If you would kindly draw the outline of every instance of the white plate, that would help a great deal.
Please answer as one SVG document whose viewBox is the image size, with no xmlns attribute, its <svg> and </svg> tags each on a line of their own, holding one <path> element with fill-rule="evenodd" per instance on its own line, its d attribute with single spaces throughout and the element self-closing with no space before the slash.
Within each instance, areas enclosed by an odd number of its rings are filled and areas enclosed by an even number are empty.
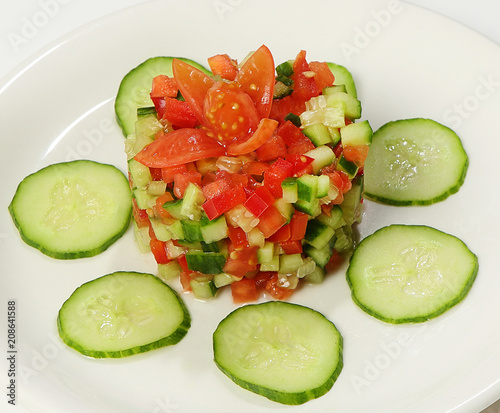
<svg viewBox="0 0 500 413">
<path fill-rule="evenodd" d="M 116 270 L 155 271 L 151 256 L 138 254 L 130 231 L 104 254 L 94 258 L 67 262 L 50 259 L 22 243 L 6 209 L 21 178 L 49 164 L 81 157 L 114 164 L 125 170 L 123 139 L 114 119 L 113 100 L 119 83 L 127 71 L 149 57 L 157 55 L 185 56 L 204 63 L 210 55 L 223 52 L 240 59 L 263 43 L 271 47 L 277 63 L 294 57 L 301 48 L 307 50 L 309 60 L 330 60 L 346 65 L 353 73 L 363 105 L 363 119 L 369 119 L 374 129 L 391 120 L 413 117 L 429 117 L 452 127 L 462 138 L 471 162 L 466 182 L 459 193 L 431 207 L 397 208 L 367 203 L 360 231 L 363 237 L 387 223 L 427 224 L 459 236 L 479 255 L 480 269 L 477 280 L 466 300 L 442 316 L 423 325 L 389 326 L 367 316 L 353 304 L 342 272 L 330 277 L 322 286 L 306 288 L 295 295 L 292 301 L 314 307 L 335 322 L 345 338 L 345 366 L 333 389 L 324 397 L 286 411 L 315 412 L 472 412 L 484 408 L 500 397 L 500 302 L 497 297 L 500 286 L 496 262 L 500 226 L 496 210 L 500 199 L 496 184 L 500 97 L 500 49 L 479 35 L 442 17 L 398 1 L 295 1 L 254 1 L 218 0 L 204 3 L 192 1 L 147 3 L 105 18 L 57 42 L 0 86 L 0 105 L 2 109 L 0 174 L 3 178 L 0 223 L 1 298 L 4 308 L 8 299 L 16 299 L 18 314 L 17 402 L 33 412 L 165 412 L 276 411 L 285 407 L 239 388 L 217 370 L 212 360 L 211 335 L 220 320 L 234 308 L 227 291 L 213 302 L 203 303 L 184 296 L 194 319 L 190 332 L 178 345 L 119 360 L 97 360 L 86 358 L 63 345 L 57 336 L 56 315 L 63 301 L 83 282 Z"/>
</svg>

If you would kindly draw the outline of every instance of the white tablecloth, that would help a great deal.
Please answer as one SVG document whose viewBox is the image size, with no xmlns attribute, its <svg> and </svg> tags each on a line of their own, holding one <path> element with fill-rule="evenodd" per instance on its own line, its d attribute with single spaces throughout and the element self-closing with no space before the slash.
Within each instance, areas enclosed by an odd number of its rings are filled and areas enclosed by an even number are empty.
<svg viewBox="0 0 500 413">
<path fill-rule="evenodd" d="M 0 78 L 8 76 L 38 51 L 62 36 L 87 23 L 118 10 L 144 2 L 146 0 L 123 0 L 117 1 L 87 0 L 23 0 L 17 1 L 3 0 L 0 5 Z M 407 2 L 432 10 L 457 21 L 479 32 L 500 45 L 500 0 L 477 0 L 473 2 L 469 0 L 407 0 Z M 482 413 L 500 413 L 500 401 L 487 409 Z"/>
</svg>

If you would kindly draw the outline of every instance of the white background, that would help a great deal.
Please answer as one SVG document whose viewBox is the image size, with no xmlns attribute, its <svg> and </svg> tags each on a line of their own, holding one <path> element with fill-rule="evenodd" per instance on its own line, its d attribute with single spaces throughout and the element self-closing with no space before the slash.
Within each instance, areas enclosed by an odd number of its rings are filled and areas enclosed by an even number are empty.
<svg viewBox="0 0 500 413">
<path fill-rule="evenodd" d="M 144 2 L 144 0 L 122 0 L 118 1 L 86 0 L 2 0 L 0 4 L 0 79 L 9 77 L 22 68 L 31 58 L 42 50 L 46 50 L 60 38 L 85 24 L 119 10 Z M 430 9 L 459 22 L 477 31 L 500 45 L 500 27 L 498 23 L 500 15 L 500 1 L 496 0 L 439 0 L 407 0 L 407 2 Z M 500 401 L 484 411 L 484 413 L 500 413 Z"/>
</svg>

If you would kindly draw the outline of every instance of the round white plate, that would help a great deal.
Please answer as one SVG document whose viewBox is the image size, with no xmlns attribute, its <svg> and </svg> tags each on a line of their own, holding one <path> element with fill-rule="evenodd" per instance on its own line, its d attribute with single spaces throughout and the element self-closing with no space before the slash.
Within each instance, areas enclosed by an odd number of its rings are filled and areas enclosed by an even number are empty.
<svg viewBox="0 0 500 413">
<path fill-rule="evenodd" d="M 481 410 L 500 397 L 500 299 L 500 283 L 496 260 L 500 221 L 495 213 L 500 201 L 496 183 L 500 100 L 500 48 L 473 32 L 440 16 L 399 1 L 310 1 L 220 0 L 202 2 L 188 1 L 149 2 L 103 19 L 59 41 L 17 71 L 0 87 L 1 127 L 0 174 L 3 178 L 0 218 L 1 297 L 4 308 L 9 299 L 17 301 L 17 403 L 34 412 L 150 413 L 290 411 L 297 412 L 469 412 Z M 6 209 L 19 182 L 28 174 L 54 162 L 83 158 L 115 164 L 126 172 L 122 135 L 114 120 L 113 101 L 122 76 L 148 57 L 159 55 L 185 56 L 203 63 L 214 53 L 227 53 L 238 60 L 264 43 L 273 51 L 277 63 L 294 57 L 303 48 L 310 60 L 333 61 L 347 66 L 355 76 L 364 116 L 375 129 L 390 120 L 426 116 L 453 128 L 461 137 L 471 160 L 468 176 L 459 193 L 438 204 L 429 207 L 395 208 L 367 202 L 360 233 L 362 237 L 389 223 L 427 224 L 458 236 L 479 256 L 480 269 L 477 281 L 464 301 L 443 315 L 427 323 L 407 326 L 389 326 L 365 314 L 352 302 L 343 271 L 329 277 L 322 286 L 303 288 L 291 300 L 321 311 L 336 324 L 344 337 L 344 369 L 331 391 L 326 396 L 298 407 L 286 407 L 239 388 L 218 371 L 212 360 L 212 334 L 218 323 L 234 308 L 227 290 L 212 302 L 201 302 L 184 295 L 194 321 L 188 334 L 178 345 L 119 360 L 97 360 L 86 358 L 63 345 L 57 336 L 56 317 L 61 304 L 81 283 L 116 270 L 156 271 L 151 256 L 138 254 L 131 231 L 99 257 L 74 261 L 59 261 L 48 258 L 21 241 Z"/>
</svg>

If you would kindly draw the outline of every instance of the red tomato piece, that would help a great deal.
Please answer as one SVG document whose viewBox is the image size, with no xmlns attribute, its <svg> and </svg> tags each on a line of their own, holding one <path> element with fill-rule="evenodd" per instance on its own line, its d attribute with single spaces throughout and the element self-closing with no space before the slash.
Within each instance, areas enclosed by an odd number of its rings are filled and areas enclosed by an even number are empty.
<svg viewBox="0 0 500 413">
<path fill-rule="evenodd" d="M 269 161 L 274 160 L 280 158 L 284 158 L 287 154 L 287 149 L 285 144 L 282 138 L 278 134 L 274 134 L 256 150 L 257 159 L 260 161 Z"/>
<path fill-rule="evenodd" d="M 254 151 L 260 147 L 272 136 L 278 125 L 278 122 L 269 118 L 263 118 L 259 123 L 256 131 L 245 141 L 232 144 L 227 147 L 227 154 L 235 156 L 236 155 L 243 155 L 248 153 Z"/>
<path fill-rule="evenodd" d="M 200 70 L 183 61 L 175 58 L 172 63 L 172 70 L 180 92 L 191 108 L 199 123 L 206 126 L 205 119 L 203 115 L 203 105 L 204 99 L 208 91 L 213 85 L 215 83 L 214 79 L 204 73 Z"/>
<path fill-rule="evenodd" d="M 302 245 L 301 241 L 297 240 L 289 240 L 287 241 L 283 241 L 279 243 L 285 254 L 291 255 L 292 254 L 300 254 L 303 252 Z"/>
<path fill-rule="evenodd" d="M 150 94 L 151 98 L 161 98 L 170 97 L 175 98 L 178 93 L 178 88 L 176 80 L 172 77 L 165 75 L 159 75 L 154 77 L 152 83 L 152 89 Z"/>
<path fill-rule="evenodd" d="M 180 276 L 180 282 L 184 292 L 188 292 L 192 290 L 191 287 L 190 281 L 191 281 L 190 273 L 186 271 L 181 271 Z"/>
<path fill-rule="evenodd" d="M 267 169 L 268 169 L 270 165 L 269 164 L 265 162 L 255 161 L 250 161 L 252 162 L 245 163 L 242 167 L 242 171 L 247 174 L 251 175 L 262 176 Z"/>
<path fill-rule="evenodd" d="M 267 283 L 271 277 L 276 273 L 274 272 L 267 272 L 259 271 L 253 279 L 255 282 L 256 287 L 258 292 L 264 291 Z"/>
<path fill-rule="evenodd" d="M 322 62 L 313 61 L 309 63 L 309 69 L 315 73 L 314 77 L 318 90 L 321 91 L 326 87 L 330 87 L 334 84 L 335 78 L 333 74 L 329 68 L 327 62 Z"/>
<path fill-rule="evenodd" d="M 288 148 L 289 154 L 303 154 L 315 148 L 315 146 L 309 138 L 303 134 L 301 130 L 290 121 L 288 121 L 281 125 L 278 129 L 277 134 L 281 136 Z"/>
<path fill-rule="evenodd" d="M 284 242 L 289 240 L 291 235 L 291 229 L 289 224 L 287 224 L 278 229 L 273 235 L 268 238 L 269 241 L 274 242 Z"/>
<path fill-rule="evenodd" d="M 257 258 L 257 247 L 248 247 L 239 250 L 235 250 L 231 252 L 224 266 L 223 271 L 230 274 L 240 277 L 244 276 L 248 273 L 256 270 L 258 261 Z"/>
<path fill-rule="evenodd" d="M 155 238 L 151 238 L 150 241 L 150 247 L 155 259 L 158 264 L 165 264 L 169 262 L 169 260 L 166 253 L 165 246 L 165 242 L 159 240 Z"/>
<path fill-rule="evenodd" d="M 345 146 L 343 149 L 343 155 L 346 160 L 353 162 L 359 167 L 363 166 L 369 151 L 369 145 L 358 145 L 356 146 Z"/>
<path fill-rule="evenodd" d="M 231 81 L 235 79 L 238 72 L 237 63 L 236 61 L 232 59 L 226 54 L 219 54 L 208 58 L 208 63 L 213 74 L 227 80 Z"/>
<path fill-rule="evenodd" d="M 285 159 L 289 162 L 293 164 L 294 169 L 293 176 L 299 177 L 305 173 L 312 173 L 312 163 L 314 159 L 305 155 L 295 154 L 288 154 Z"/>
<path fill-rule="evenodd" d="M 265 288 L 266 292 L 270 294 L 274 298 L 278 300 L 285 300 L 289 298 L 293 294 L 294 290 L 281 287 L 278 283 L 278 275 L 274 274 L 268 281 Z"/>
<path fill-rule="evenodd" d="M 259 218 L 259 223 L 257 226 L 262 233 L 263 233 L 265 238 L 269 238 L 275 233 L 283 226 L 287 223 L 286 218 L 282 216 L 276 207 L 272 205 L 264 211 L 262 215 Z"/>
<path fill-rule="evenodd" d="M 256 301 L 259 297 L 259 293 L 257 289 L 255 281 L 253 279 L 244 278 L 231 284 L 231 291 L 234 304 L 239 304 Z"/>
<path fill-rule="evenodd" d="M 293 176 L 293 165 L 289 162 L 285 160 L 280 158 L 269 167 L 264 174 L 264 179 L 263 183 L 270 191 L 272 195 L 276 198 L 282 197 L 282 192 L 281 183 L 285 178 Z"/>
<path fill-rule="evenodd" d="M 139 208 L 135 199 L 135 198 L 132 199 L 133 203 L 133 216 L 134 220 L 139 228 L 146 227 L 149 225 L 149 217 L 145 209 L 139 209 Z"/>
<path fill-rule="evenodd" d="M 183 198 L 185 190 L 186 190 L 187 186 L 191 183 L 195 184 L 200 187 L 201 185 L 201 174 L 197 171 L 187 171 L 187 172 L 176 174 L 174 177 L 174 195 L 178 198 Z"/>
<path fill-rule="evenodd" d="M 183 165 L 178 165 L 170 167 L 161 168 L 161 172 L 162 178 L 163 181 L 168 184 L 169 183 L 174 182 L 174 178 L 176 174 L 181 174 L 185 172 L 187 172 L 187 168 L 186 164 L 181 164 Z"/>
<path fill-rule="evenodd" d="M 186 101 L 182 101 L 174 98 L 167 97 L 165 100 L 165 106 L 164 104 L 162 119 L 165 119 L 173 125 L 182 128 L 192 128 L 198 124 L 198 121 L 195 115 Z"/>
<path fill-rule="evenodd" d="M 271 193 L 267 188 L 263 186 L 259 186 L 247 199 L 244 204 L 247 209 L 256 217 L 260 217 L 265 210 L 270 206 L 274 204 L 275 199 Z"/>
<path fill-rule="evenodd" d="M 309 100 L 313 97 L 318 96 L 320 91 L 317 86 L 314 76 L 314 72 L 310 68 L 306 60 L 306 53 L 303 49 L 296 57 L 293 66 L 294 73 L 291 77 L 294 81 L 294 87 L 292 95 L 295 99 L 301 100 L 305 102 Z"/>
<path fill-rule="evenodd" d="M 217 157 L 225 154 L 224 147 L 215 140 L 211 138 L 201 129 L 182 128 L 162 135 L 155 140 L 140 151 L 134 158 L 139 162 L 150 167 L 163 168 L 175 166 L 209 157 Z"/>
<path fill-rule="evenodd" d="M 329 261 L 328 262 L 325 266 L 325 268 L 328 272 L 332 272 L 336 270 L 342 265 L 345 260 L 344 256 L 343 256 L 338 252 L 335 249 Z"/>
<path fill-rule="evenodd" d="M 209 220 L 213 220 L 221 215 L 225 212 L 240 204 L 245 202 L 246 198 L 246 194 L 242 186 L 236 186 L 207 200 L 202 206 Z"/>
<path fill-rule="evenodd" d="M 218 81 L 208 90 L 203 103 L 203 113 L 208 127 L 212 130 L 219 141 L 226 143 L 244 141 L 256 131 L 259 124 L 260 118 L 251 97 L 240 89 L 239 85 L 235 82 Z"/>
<path fill-rule="evenodd" d="M 265 118 L 269 117 L 270 112 L 273 101 L 273 96 L 275 81 L 275 68 L 273 56 L 268 48 L 263 44 L 245 62 L 236 76 L 236 80 L 240 86 L 241 90 L 248 94 L 252 99 L 259 114 L 260 118 Z"/>
<path fill-rule="evenodd" d="M 307 214 L 297 211 L 296 210 L 289 224 L 290 228 L 290 241 L 299 241 L 304 239 L 306 231 L 309 218 Z"/>
<path fill-rule="evenodd" d="M 231 241 L 231 248 L 236 249 L 240 249 L 248 246 L 248 241 L 247 236 L 243 229 L 239 228 L 241 227 L 236 227 L 228 226 L 228 236 Z"/>
</svg>

